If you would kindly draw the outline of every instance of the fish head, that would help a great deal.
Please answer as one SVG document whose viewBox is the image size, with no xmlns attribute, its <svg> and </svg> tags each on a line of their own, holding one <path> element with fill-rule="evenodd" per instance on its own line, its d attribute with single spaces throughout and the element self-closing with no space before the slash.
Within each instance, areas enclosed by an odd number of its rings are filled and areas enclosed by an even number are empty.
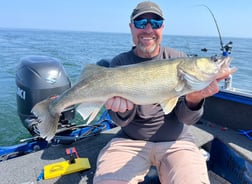
<svg viewBox="0 0 252 184">
<path fill-rule="evenodd" d="M 178 74 L 181 80 L 185 80 L 184 81 L 191 89 L 196 90 L 200 90 L 206 87 L 207 86 L 220 75 L 221 72 L 229 67 L 231 61 L 231 57 L 208 57 L 210 58 L 204 57 L 197 57 L 193 58 L 190 58 L 186 59 L 183 63 L 178 66 Z"/>
</svg>

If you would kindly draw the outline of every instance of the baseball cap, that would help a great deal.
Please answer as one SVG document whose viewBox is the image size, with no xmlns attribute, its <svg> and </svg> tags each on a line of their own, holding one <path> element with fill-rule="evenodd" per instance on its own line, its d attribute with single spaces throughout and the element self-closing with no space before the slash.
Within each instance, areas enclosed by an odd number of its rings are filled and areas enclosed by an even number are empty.
<svg viewBox="0 0 252 184">
<path fill-rule="evenodd" d="M 164 19 L 163 16 L 163 15 L 162 11 L 158 5 L 150 1 L 146 1 L 139 3 L 133 11 L 131 15 L 131 20 L 133 20 L 139 16 L 146 13 L 153 13 L 159 16 L 160 16 L 160 18 Z"/>
</svg>

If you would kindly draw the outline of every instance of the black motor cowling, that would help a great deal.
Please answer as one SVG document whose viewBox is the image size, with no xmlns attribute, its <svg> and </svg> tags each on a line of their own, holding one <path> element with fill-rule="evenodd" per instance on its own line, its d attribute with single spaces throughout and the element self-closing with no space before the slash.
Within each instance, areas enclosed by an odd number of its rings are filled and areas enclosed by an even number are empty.
<svg viewBox="0 0 252 184">
<path fill-rule="evenodd" d="M 38 133 L 34 127 L 34 122 L 36 122 L 36 118 L 31 112 L 31 110 L 35 104 L 47 98 L 60 95 L 62 93 L 66 90 L 71 87 L 71 82 L 59 60 L 58 59 L 46 56 L 29 56 L 22 58 L 16 72 L 16 78 L 17 92 L 16 96 L 17 102 L 17 108 L 18 114 L 23 124 L 29 131 L 33 135 L 37 135 Z M 69 107 L 63 111 L 59 123 L 67 124 L 69 120 L 73 119 L 75 115 L 75 111 L 74 107 Z"/>
</svg>

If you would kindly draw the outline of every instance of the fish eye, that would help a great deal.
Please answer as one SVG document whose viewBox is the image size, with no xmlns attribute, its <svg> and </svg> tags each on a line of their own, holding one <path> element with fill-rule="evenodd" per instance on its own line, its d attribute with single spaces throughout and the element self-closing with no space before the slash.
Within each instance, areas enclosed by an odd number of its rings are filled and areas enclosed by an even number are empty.
<svg viewBox="0 0 252 184">
<path fill-rule="evenodd" d="M 214 56 L 212 56 L 211 59 L 212 61 L 217 62 L 219 62 L 217 61 L 221 58 L 216 55 Z"/>
</svg>

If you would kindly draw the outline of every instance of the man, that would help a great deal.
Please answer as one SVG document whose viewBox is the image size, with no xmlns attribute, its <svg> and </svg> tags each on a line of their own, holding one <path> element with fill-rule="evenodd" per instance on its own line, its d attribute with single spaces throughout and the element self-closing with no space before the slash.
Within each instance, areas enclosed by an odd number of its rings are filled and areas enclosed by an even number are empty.
<svg viewBox="0 0 252 184">
<path fill-rule="evenodd" d="M 97 168 L 94 179 L 94 184 L 116 184 L 137 183 L 142 182 L 151 165 L 156 166 L 161 184 L 176 183 L 194 184 L 201 183 L 209 183 L 206 163 L 202 155 L 197 147 L 194 143 L 190 130 L 190 126 L 198 121 L 203 113 L 204 98 L 211 96 L 219 91 L 217 79 L 203 90 L 189 94 L 181 98 L 172 112 L 165 116 L 160 104 L 141 105 L 136 105 L 126 99 L 119 97 L 114 97 L 108 100 L 105 105 L 108 110 L 111 117 L 116 124 L 121 126 L 121 130 L 116 137 L 109 142 L 100 153 L 97 162 Z M 113 67 L 131 64 L 153 60 L 165 59 L 179 57 L 185 57 L 185 54 L 170 48 L 166 48 L 160 45 L 162 40 L 162 34 L 164 27 L 163 20 L 164 22 L 163 14 L 159 6 L 152 2 L 147 2 L 139 3 L 132 13 L 131 17 L 130 28 L 135 46 L 128 52 L 122 53 L 117 56 L 111 61 L 110 66 Z"/>
</svg>

